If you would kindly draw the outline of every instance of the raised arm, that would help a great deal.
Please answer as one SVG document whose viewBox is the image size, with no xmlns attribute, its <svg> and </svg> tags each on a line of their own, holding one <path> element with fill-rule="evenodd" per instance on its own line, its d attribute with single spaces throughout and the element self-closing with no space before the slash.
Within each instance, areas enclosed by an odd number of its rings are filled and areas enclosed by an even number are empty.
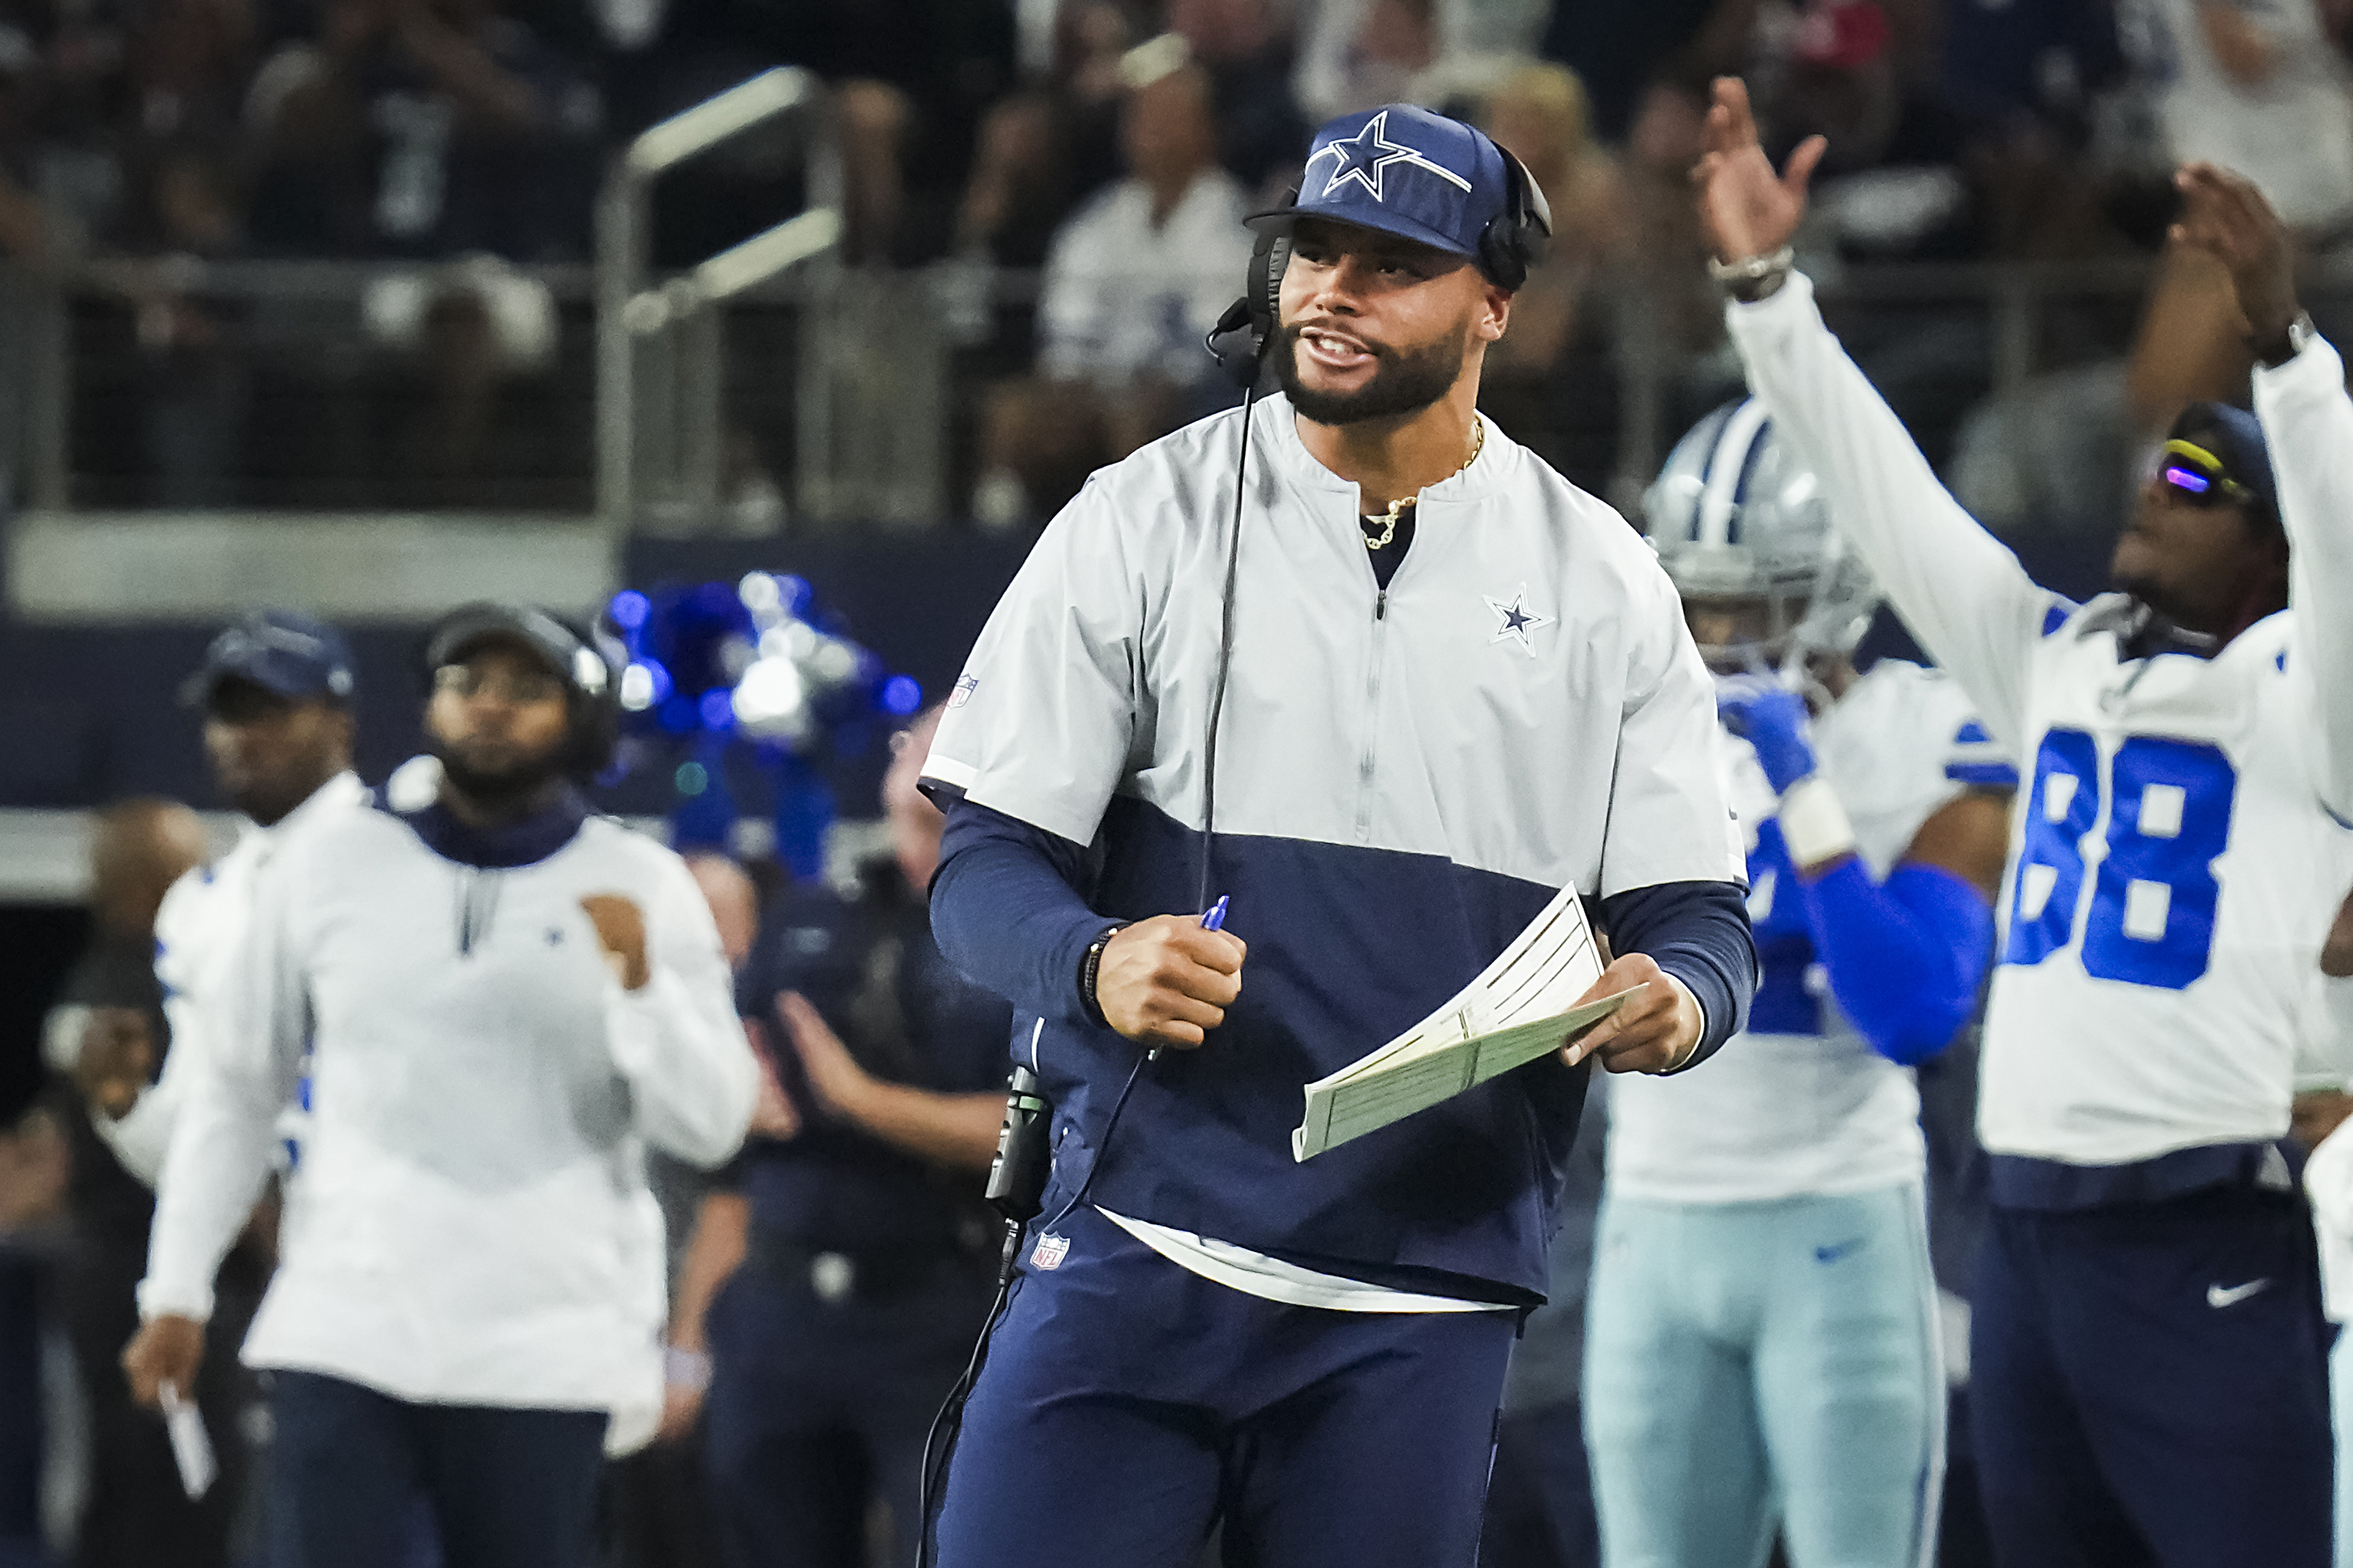
<svg viewBox="0 0 2353 1568">
<path fill-rule="evenodd" d="M 1807 180 L 1824 146 L 1819 136 L 1799 146 L 1785 174 L 1777 174 L 1758 144 L 1745 88 L 1736 79 L 1720 79 L 1706 125 L 1706 152 L 1694 174 L 1702 226 L 1719 259 L 1755 276 L 1736 282 L 1726 321 L 1755 392 L 1821 484 L 1838 527 L 1848 536 L 1922 645 L 1961 682 L 1989 728 L 2013 746 L 2020 741 L 2028 654 L 2061 600 L 2034 585 L 2014 556 L 1964 511 L 1941 484 L 1901 423 L 1821 321 L 1807 279 L 1788 271 L 1784 251 L 1805 212 Z"/>
<path fill-rule="evenodd" d="M 2208 163 L 2192 163 L 2176 175 L 2184 208 L 2172 237 L 2212 255 L 2229 270 L 2257 362 L 2253 379 L 2254 408 L 2263 427 L 2289 545 L 2290 604 L 2295 610 L 2290 674 L 2307 689 L 2318 746 L 2315 785 L 2324 804 L 2339 820 L 2353 824 L 2353 618 L 2344 608 L 2353 590 L 2353 401 L 2347 396 L 2344 364 L 2333 346 L 2313 335 L 2297 302 L 2290 244 L 2284 226 L 2252 182 Z"/>
</svg>

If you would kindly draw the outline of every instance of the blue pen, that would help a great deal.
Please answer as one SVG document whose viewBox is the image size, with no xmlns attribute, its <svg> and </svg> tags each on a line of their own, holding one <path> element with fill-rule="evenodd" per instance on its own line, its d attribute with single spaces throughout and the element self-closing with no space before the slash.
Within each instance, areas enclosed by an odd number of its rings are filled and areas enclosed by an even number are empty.
<svg viewBox="0 0 2353 1568">
<path fill-rule="evenodd" d="M 1201 915 L 1199 922 L 1202 929 L 1214 931 L 1222 930 L 1229 902 L 1229 895 L 1221 895 L 1212 906 Z M 1157 1062 L 1165 1047 L 1156 1046 L 1147 1053 L 1147 1063 Z"/>
</svg>

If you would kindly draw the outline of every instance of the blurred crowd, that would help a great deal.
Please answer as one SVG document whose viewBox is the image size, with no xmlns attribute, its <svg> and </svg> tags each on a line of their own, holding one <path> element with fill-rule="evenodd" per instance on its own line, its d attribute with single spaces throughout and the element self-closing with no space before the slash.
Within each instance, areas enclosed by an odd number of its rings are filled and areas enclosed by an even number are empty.
<svg viewBox="0 0 2353 1568">
<path fill-rule="evenodd" d="M 1639 352 L 1671 370 L 1720 347 L 1683 191 L 1710 77 L 1736 70 L 1755 84 L 1769 149 L 1829 135 L 1808 260 L 2073 260 L 2155 255 L 2171 208 L 2166 171 L 2207 157 L 2248 173 L 2318 249 L 2353 230 L 2353 5 L 2342 0 L 11 0 L 0 8 L 0 252 L 124 258 L 117 310 L 80 332 L 143 389 L 144 457 L 80 460 L 143 473 L 124 499 L 169 506 L 255 500 L 224 477 L 314 447 L 359 479 L 349 497 L 311 485 L 306 504 L 432 503 L 456 479 L 469 502 L 575 510 L 586 501 L 586 353 L 560 296 L 527 268 L 588 258 L 595 191 L 607 156 L 645 127 L 773 64 L 804 66 L 824 79 L 844 178 L 844 260 L 862 278 L 921 268 L 935 279 L 941 331 L 962 350 L 954 509 L 1006 527 L 1050 513 L 1089 470 L 1209 406 L 1200 336 L 1232 295 L 1247 242 L 1233 219 L 1274 202 L 1297 177 L 1307 124 L 1351 110 L 1406 99 L 1480 122 L 1528 163 L 1552 200 L 1560 238 L 1489 378 L 1493 411 L 1575 479 L 1600 489 L 1620 440 L 1613 356 Z M 656 201 L 655 263 L 690 264 L 799 205 L 806 147 L 783 132 L 683 170 Z M 348 342 L 322 355 L 289 303 L 232 306 L 188 289 L 185 258 L 248 257 L 412 264 L 370 283 Z M 306 408 L 225 342 L 301 344 L 299 390 L 340 374 L 364 393 L 340 424 Z M 765 498 L 791 457 L 756 427 L 728 431 L 729 491 Z M 780 509 L 763 500 L 745 527 L 774 527 Z"/>
</svg>

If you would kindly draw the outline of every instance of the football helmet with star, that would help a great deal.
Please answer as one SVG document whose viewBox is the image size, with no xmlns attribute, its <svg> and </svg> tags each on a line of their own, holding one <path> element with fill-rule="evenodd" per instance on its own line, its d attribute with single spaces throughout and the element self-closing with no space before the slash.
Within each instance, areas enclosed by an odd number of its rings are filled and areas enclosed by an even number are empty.
<svg viewBox="0 0 2353 1568">
<path fill-rule="evenodd" d="M 1851 657 L 1868 629 L 1881 598 L 1875 581 L 1833 526 L 1817 479 L 1774 434 L 1765 405 L 1746 397 L 1710 412 L 1678 442 L 1643 500 L 1646 536 L 1686 605 L 1703 604 L 1746 613 L 1738 618 L 1754 632 L 1726 644 L 1702 643 L 1702 652 L 1713 668 L 1797 667 L 1818 656 Z"/>
</svg>

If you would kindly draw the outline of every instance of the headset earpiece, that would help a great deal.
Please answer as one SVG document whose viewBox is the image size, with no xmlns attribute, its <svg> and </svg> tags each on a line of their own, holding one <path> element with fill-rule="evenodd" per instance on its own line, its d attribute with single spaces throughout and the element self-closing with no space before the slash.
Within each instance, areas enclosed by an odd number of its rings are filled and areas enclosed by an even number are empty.
<svg viewBox="0 0 2353 1568">
<path fill-rule="evenodd" d="M 1257 384 L 1266 348 L 1272 339 L 1279 315 L 1280 289 L 1292 250 L 1291 236 L 1274 225 L 1258 231 L 1248 267 L 1243 296 L 1224 313 L 1204 343 L 1228 377 L 1246 392 Z M 1281 205 L 1284 207 L 1295 205 L 1300 193 L 1295 187 L 1287 193 Z"/>
<path fill-rule="evenodd" d="M 1480 263 L 1486 275 L 1501 288 L 1515 291 L 1525 284 L 1529 274 L 1546 259 L 1552 231 L 1552 219 L 1546 197 L 1516 155 L 1498 146 L 1506 166 L 1506 181 L 1509 192 L 1504 211 L 1488 223 L 1479 237 Z"/>
</svg>

